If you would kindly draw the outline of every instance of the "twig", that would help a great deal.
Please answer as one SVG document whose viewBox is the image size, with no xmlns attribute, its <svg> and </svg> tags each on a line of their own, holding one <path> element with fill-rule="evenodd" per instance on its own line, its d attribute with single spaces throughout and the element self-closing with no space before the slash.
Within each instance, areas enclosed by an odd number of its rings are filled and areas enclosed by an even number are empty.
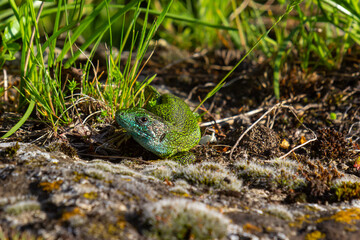
<svg viewBox="0 0 360 240">
<path fill-rule="evenodd" d="M 297 146 L 292 149 L 287 153 L 280 157 L 280 159 L 283 159 L 293 152 L 299 148 L 300 148 L 312 142 L 317 140 L 317 137 L 314 131 L 309 128 L 308 128 L 301 122 L 297 116 L 296 111 L 292 106 L 284 105 L 283 107 L 287 108 L 292 112 L 296 119 L 300 122 L 302 126 L 308 130 L 313 134 L 314 138 L 309 140 L 304 143 Z"/>
<path fill-rule="evenodd" d="M 245 113 L 222 119 L 214 121 L 202 123 L 201 122 L 200 127 L 206 127 L 215 124 L 217 124 L 230 121 L 238 118 L 245 117 L 253 116 L 254 115 L 265 110 L 264 106 L 263 108 L 259 108 Z M 289 99 L 282 102 L 282 104 L 284 104 L 292 102 L 296 100 L 298 100 L 306 96 L 307 95 L 303 94 L 291 99 Z M 313 107 L 312 105 L 311 107 Z"/>
<path fill-rule="evenodd" d="M 255 122 L 241 135 L 235 144 L 232 148 L 230 154 L 230 160 L 232 160 L 232 156 L 235 149 L 237 147 L 241 140 L 245 135 L 248 132 L 261 120 L 267 115 L 275 109 L 284 108 L 286 108 L 290 110 L 298 121 L 299 121 L 304 128 L 308 130 L 313 134 L 314 138 L 313 138 L 302 144 L 292 149 L 287 153 L 280 157 L 280 159 L 282 159 L 286 157 L 293 152 L 299 148 L 300 148 L 308 144 L 313 141 L 317 140 L 317 136 L 316 136 L 315 132 L 308 128 L 301 122 L 297 116 L 296 111 L 292 106 L 287 105 L 283 105 L 284 102 L 282 102 L 275 105 L 266 112 Z M 275 120 L 276 119 L 272 120 L 275 121 Z"/>
<path fill-rule="evenodd" d="M 230 152 L 230 161 L 232 160 L 232 156 L 235 149 L 238 145 L 247 132 L 248 132 L 259 122 L 267 115 L 276 108 L 278 108 L 283 103 L 279 103 L 275 105 L 266 112 L 256 121 L 240 136 L 235 144 L 232 148 Z"/>
<path fill-rule="evenodd" d="M 206 109 L 204 105 L 203 104 L 200 108 L 201 110 L 208 114 L 209 114 L 209 115 L 213 120 L 214 123 L 215 121 L 215 128 L 217 129 L 220 136 L 225 136 L 225 135 L 219 126 L 216 122 L 215 117 Z"/>
<path fill-rule="evenodd" d="M 100 109 L 99 111 L 94 112 L 90 114 L 83 120 L 82 124 L 85 124 L 87 120 L 93 116 L 94 115 L 101 113 Z"/>
<path fill-rule="evenodd" d="M 360 122 L 355 122 L 357 123 L 353 123 L 350 127 L 347 134 L 346 139 L 349 140 L 347 139 L 352 139 L 352 141 L 356 143 L 360 138 L 359 135 L 360 137 L 359 131 L 360 133 Z M 354 130 L 354 131 L 353 133 L 353 128 L 355 127 L 358 126 L 358 128 Z M 356 138 L 353 138 L 354 137 Z"/>
<path fill-rule="evenodd" d="M 256 114 L 263 111 L 264 109 L 265 108 L 260 108 L 258 109 L 257 109 L 250 111 L 246 113 L 241 114 L 226 118 L 221 119 L 214 121 L 207 122 L 203 123 L 200 124 L 200 127 L 206 127 L 212 125 L 221 123 L 226 122 L 239 118 L 244 117 L 248 117 Z"/>
</svg>

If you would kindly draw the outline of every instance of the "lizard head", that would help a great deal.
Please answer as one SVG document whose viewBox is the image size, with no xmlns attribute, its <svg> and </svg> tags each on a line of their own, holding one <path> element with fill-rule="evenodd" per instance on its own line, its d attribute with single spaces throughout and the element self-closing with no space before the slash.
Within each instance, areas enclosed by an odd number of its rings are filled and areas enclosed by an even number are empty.
<svg viewBox="0 0 360 240">
<path fill-rule="evenodd" d="M 166 131 L 167 130 L 167 126 L 162 118 L 142 108 L 134 107 L 136 108 L 131 108 L 122 110 L 118 110 L 116 113 L 115 118 L 118 124 L 124 128 L 133 138 L 141 144 L 151 141 L 152 142 L 159 142 Z"/>
</svg>

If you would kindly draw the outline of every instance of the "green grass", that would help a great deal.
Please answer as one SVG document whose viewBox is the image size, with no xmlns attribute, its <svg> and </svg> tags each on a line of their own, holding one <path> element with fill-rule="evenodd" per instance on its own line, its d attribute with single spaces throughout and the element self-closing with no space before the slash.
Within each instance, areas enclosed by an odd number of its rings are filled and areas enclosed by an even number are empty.
<svg viewBox="0 0 360 240">
<path fill-rule="evenodd" d="M 22 96 L 19 102 L 20 108 L 26 105 L 28 109 L 22 118 L 3 138 L 10 136 L 25 122 L 35 106 L 42 120 L 47 121 L 52 127 L 56 134 L 57 128 L 61 125 L 69 125 L 76 117 L 80 118 L 76 105 L 83 101 L 94 102 L 102 108 L 99 113 L 102 118 L 112 119 L 116 109 L 138 105 L 142 105 L 144 101 L 142 90 L 156 76 L 151 76 L 140 84 L 135 84 L 145 61 L 144 56 L 148 49 L 150 41 L 159 27 L 172 3 L 171 0 L 152 24 L 148 24 L 150 1 L 148 1 L 147 8 L 142 20 L 142 28 L 136 29 L 136 23 L 141 13 L 140 6 L 141 0 L 134 0 L 120 7 L 110 16 L 109 1 L 103 1 L 94 7 L 84 18 L 82 12 L 74 9 L 84 9 L 83 2 L 75 3 L 70 8 L 74 11 L 69 11 L 66 1 L 59 1 L 57 6 L 49 5 L 48 11 L 57 8 L 52 34 L 45 33 L 47 39 L 44 43 L 40 41 L 42 22 L 41 15 L 44 3 L 36 11 L 33 2 L 29 1 L 18 6 L 14 1 L 10 0 L 10 5 L 14 14 L 5 30 L 14 24 L 18 27 L 17 32 L 8 43 L 20 39 L 23 44 L 22 48 L 21 61 L 22 78 L 18 90 Z M 107 66 L 108 75 L 105 84 L 100 84 L 94 65 L 91 60 L 96 48 L 106 32 L 112 34 L 111 27 L 113 23 L 120 20 L 123 22 L 118 57 L 114 60 L 110 49 Z M 77 50 L 73 52 L 73 47 L 79 37 L 94 26 L 93 22 L 105 11 L 106 17 L 101 22 L 97 22 L 98 26 L 93 33 Z M 61 72 L 70 67 L 82 69 L 84 73 L 80 81 L 61 79 Z M 78 65 L 76 60 L 90 45 L 94 45 L 87 62 L 84 66 Z M 130 45 L 130 54 L 124 69 L 120 65 L 120 57 L 125 45 Z M 59 55 L 55 55 L 56 41 L 61 34 L 66 34 L 65 43 Z M 43 53 L 48 50 L 48 61 L 44 62 Z M 89 76 L 91 71 L 96 75 L 92 80 Z M 136 55 L 135 59 L 131 59 L 132 53 Z M 112 48 L 112 41 L 108 49 Z M 131 22 L 126 22 L 128 17 Z M 81 92 L 75 95 L 74 92 Z"/>
<path fill-rule="evenodd" d="M 241 50 L 244 54 L 234 69 L 247 57 L 255 59 L 254 49 L 268 58 L 274 70 L 273 74 L 274 96 L 281 98 L 280 82 L 283 72 L 283 66 L 289 62 L 299 65 L 305 74 L 320 68 L 329 70 L 340 68 L 345 55 L 360 41 L 360 5 L 358 1 L 323 0 L 297 1 L 284 0 L 270 5 L 255 2 L 219 1 L 204 0 L 200 1 L 179 0 L 174 2 L 162 0 L 144 1 L 139 0 L 111 2 L 107 0 L 96 3 L 82 1 L 70 2 L 59 0 L 57 4 L 49 2 L 41 2 L 41 7 L 30 1 L 19 3 L 14 0 L 0 1 L 0 29 L 2 41 L 0 47 L 0 67 L 14 59 L 15 53 L 21 49 L 21 82 L 18 88 L 20 93 L 19 111 L 27 110 L 17 125 L 3 137 L 9 136 L 21 126 L 35 109 L 41 119 L 47 122 L 56 132 L 59 126 L 72 124 L 76 119 L 88 120 L 92 118 L 99 122 L 110 122 L 114 115 L 116 109 L 144 104 L 143 90 L 156 76 L 150 76 L 141 83 L 135 83 L 147 60 L 143 57 L 149 50 L 150 39 L 164 38 L 172 44 L 188 49 L 197 50 L 204 48 L 212 49 L 222 47 Z M 100 83 L 101 73 L 97 73 L 92 59 L 98 45 L 105 41 L 108 47 L 107 77 L 104 83 Z M 61 73 L 70 67 L 83 70 L 80 80 L 61 78 Z M 85 117 L 78 112 L 78 105 L 85 104 L 95 110 Z M 212 96 L 222 87 L 232 70 L 218 84 L 206 97 L 202 103 Z M 125 66 L 120 65 L 120 56 L 125 51 L 129 51 L 129 57 Z M 56 55 L 56 44 L 65 35 L 65 42 L 61 48 L 60 54 Z M 88 50 L 88 61 L 81 65 L 76 60 Z M 116 56 L 112 51 L 113 46 L 121 52 Z M 81 36 L 85 39 L 80 45 L 76 44 Z M 47 52 L 48 60 L 44 59 L 44 52 Z M 4 88 L 0 87 L 0 95 L 4 93 Z"/>
<path fill-rule="evenodd" d="M 322 0 L 298 1 L 284 0 L 272 5 L 268 5 L 251 1 L 247 5 L 243 3 L 237 5 L 236 1 L 219 1 L 218 11 L 209 7 L 214 2 L 209 0 L 200 2 L 203 4 L 190 4 L 191 8 L 187 7 L 191 1 L 180 1 L 179 6 L 173 6 L 169 12 L 176 17 L 165 21 L 164 27 L 166 31 L 162 32 L 160 36 L 171 42 L 183 47 L 192 49 L 211 48 L 221 46 L 238 49 L 245 53 L 255 45 L 257 45 L 257 52 L 260 52 L 269 59 L 274 70 L 273 77 L 274 94 L 279 99 L 281 95 L 279 86 L 284 64 L 288 62 L 295 63 L 300 62 L 301 69 L 305 74 L 310 73 L 318 69 L 339 69 L 345 55 L 350 48 L 359 43 L 360 23 L 360 2 L 353 0 Z M 302 3 L 295 7 L 291 15 L 284 18 L 273 30 L 271 34 L 266 36 L 258 43 L 258 39 L 275 23 L 288 7 L 297 3 Z M 210 25 L 187 22 L 191 17 L 200 22 L 206 22 Z M 160 6 L 167 1 L 155 1 L 154 6 Z M 229 28 L 225 30 L 215 26 L 220 24 Z M 249 54 L 249 57 L 256 60 L 256 55 Z M 282 10 L 275 12 L 276 8 Z M 208 13 L 212 17 L 208 19 Z M 206 12 L 207 14 L 200 14 Z"/>
</svg>

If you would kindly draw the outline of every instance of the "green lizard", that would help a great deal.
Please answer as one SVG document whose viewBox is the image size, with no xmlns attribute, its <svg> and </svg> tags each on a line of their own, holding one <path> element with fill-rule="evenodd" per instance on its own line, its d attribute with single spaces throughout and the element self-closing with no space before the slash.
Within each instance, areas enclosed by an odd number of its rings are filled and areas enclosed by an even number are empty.
<svg viewBox="0 0 360 240">
<path fill-rule="evenodd" d="M 145 96 L 150 99 L 144 108 L 136 107 L 117 111 L 115 116 L 117 123 L 123 127 L 138 143 L 151 152 L 162 158 L 170 158 L 183 163 L 189 163 L 195 161 L 195 156 L 187 151 L 199 143 L 201 136 L 200 129 L 198 124 L 196 115 L 193 113 L 185 102 L 179 98 L 171 94 L 165 94 L 161 95 L 156 89 L 152 87 L 145 88 Z"/>
</svg>

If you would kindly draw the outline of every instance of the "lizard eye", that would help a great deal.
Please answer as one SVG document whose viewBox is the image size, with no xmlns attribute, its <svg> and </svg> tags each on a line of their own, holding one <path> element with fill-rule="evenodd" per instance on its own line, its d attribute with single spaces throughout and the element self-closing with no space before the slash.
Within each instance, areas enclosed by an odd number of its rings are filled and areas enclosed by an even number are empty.
<svg viewBox="0 0 360 240">
<path fill-rule="evenodd" d="M 141 124 L 145 124 L 148 120 L 148 118 L 144 116 L 140 117 L 139 116 L 136 120 Z"/>
</svg>

